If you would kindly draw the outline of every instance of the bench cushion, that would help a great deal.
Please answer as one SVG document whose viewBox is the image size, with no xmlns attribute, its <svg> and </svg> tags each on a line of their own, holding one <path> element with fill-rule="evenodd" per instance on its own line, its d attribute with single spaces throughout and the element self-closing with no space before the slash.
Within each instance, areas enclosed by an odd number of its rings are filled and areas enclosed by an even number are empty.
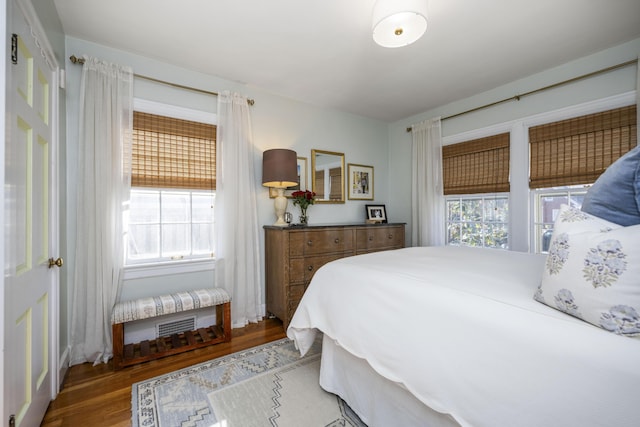
<svg viewBox="0 0 640 427">
<path fill-rule="evenodd" d="M 230 301 L 230 297 L 226 290 L 219 288 L 209 288 L 182 292 L 165 295 L 120 302 L 115 305 L 112 314 L 112 324 L 124 323 L 136 320 L 140 320 L 173 313 L 219 305 Z"/>
</svg>

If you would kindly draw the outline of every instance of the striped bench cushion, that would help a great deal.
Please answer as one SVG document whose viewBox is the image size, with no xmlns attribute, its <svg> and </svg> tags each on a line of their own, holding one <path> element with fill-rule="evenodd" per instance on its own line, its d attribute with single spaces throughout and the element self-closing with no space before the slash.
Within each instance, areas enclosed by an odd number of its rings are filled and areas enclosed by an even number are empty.
<svg viewBox="0 0 640 427">
<path fill-rule="evenodd" d="M 226 290 L 219 288 L 210 288 L 191 291 L 180 292 L 172 294 L 119 302 L 114 307 L 112 314 L 112 324 L 124 323 L 136 320 L 140 320 L 173 313 L 219 305 L 230 301 L 230 297 Z"/>
</svg>

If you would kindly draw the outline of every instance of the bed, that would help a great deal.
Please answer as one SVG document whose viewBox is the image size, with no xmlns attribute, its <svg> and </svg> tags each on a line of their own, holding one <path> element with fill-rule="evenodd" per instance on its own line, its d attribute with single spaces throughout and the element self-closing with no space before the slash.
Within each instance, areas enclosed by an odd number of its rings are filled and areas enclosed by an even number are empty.
<svg viewBox="0 0 640 427">
<path fill-rule="evenodd" d="M 609 426 L 623 427 L 640 426 L 640 146 L 632 149 L 607 168 L 588 191 L 580 209 L 565 204 L 558 211 L 547 255 L 465 247 L 415 247 L 351 257 L 328 263 L 316 272 L 286 331 L 303 355 L 319 332 L 324 334 L 320 378 L 321 387 L 342 397 L 368 426 L 559 427 Z"/>
<path fill-rule="evenodd" d="M 342 397 L 368 426 L 563 426 L 640 426 L 640 339 L 611 332 L 533 299 L 543 281 L 547 256 L 499 250 L 448 246 L 407 248 L 345 258 L 325 265 L 316 272 L 287 330 L 303 355 L 319 332 L 324 334 L 320 383 L 323 388 Z"/>
</svg>

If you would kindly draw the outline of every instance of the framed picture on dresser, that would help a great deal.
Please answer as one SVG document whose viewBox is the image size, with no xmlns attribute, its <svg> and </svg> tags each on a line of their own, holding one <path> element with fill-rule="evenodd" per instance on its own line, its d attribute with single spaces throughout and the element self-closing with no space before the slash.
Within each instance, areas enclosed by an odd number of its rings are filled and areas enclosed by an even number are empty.
<svg viewBox="0 0 640 427">
<path fill-rule="evenodd" d="M 387 218 L 386 209 L 385 205 L 365 205 L 366 209 L 367 219 L 370 222 L 376 222 L 387 223 Z"/>
</svg>

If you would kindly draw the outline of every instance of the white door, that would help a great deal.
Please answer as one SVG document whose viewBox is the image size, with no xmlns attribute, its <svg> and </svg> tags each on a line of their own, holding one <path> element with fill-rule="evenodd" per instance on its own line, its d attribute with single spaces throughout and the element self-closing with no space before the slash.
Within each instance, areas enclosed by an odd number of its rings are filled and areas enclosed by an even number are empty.
<svg viewBox="0 0 640 427">
<path fill-rule="evenodd" d="M 43 49 L 49 43 L 34 35 L 33 17 L 26 18 L 17 2 L 10 2 L 9 33 L 16 34 L 11 38 L 10 79 L 7 89 L 8 112 L 6 125 L 9 130 L 5 149 L 5 213 L 5 314 L 4 401 L 6 414 L 11 414 L 13 420 L 1 420 L 0 425 L 33 426 L 39 425 L 50 401 L 56 394 L 57 382 L 57 364 L 58 268 L 55 264 L 50 268 L 49 258 L 57 258 L 57 234 L 56 173 L 56 119 L 57 65 L 48 60 Z"/>
</svg>

